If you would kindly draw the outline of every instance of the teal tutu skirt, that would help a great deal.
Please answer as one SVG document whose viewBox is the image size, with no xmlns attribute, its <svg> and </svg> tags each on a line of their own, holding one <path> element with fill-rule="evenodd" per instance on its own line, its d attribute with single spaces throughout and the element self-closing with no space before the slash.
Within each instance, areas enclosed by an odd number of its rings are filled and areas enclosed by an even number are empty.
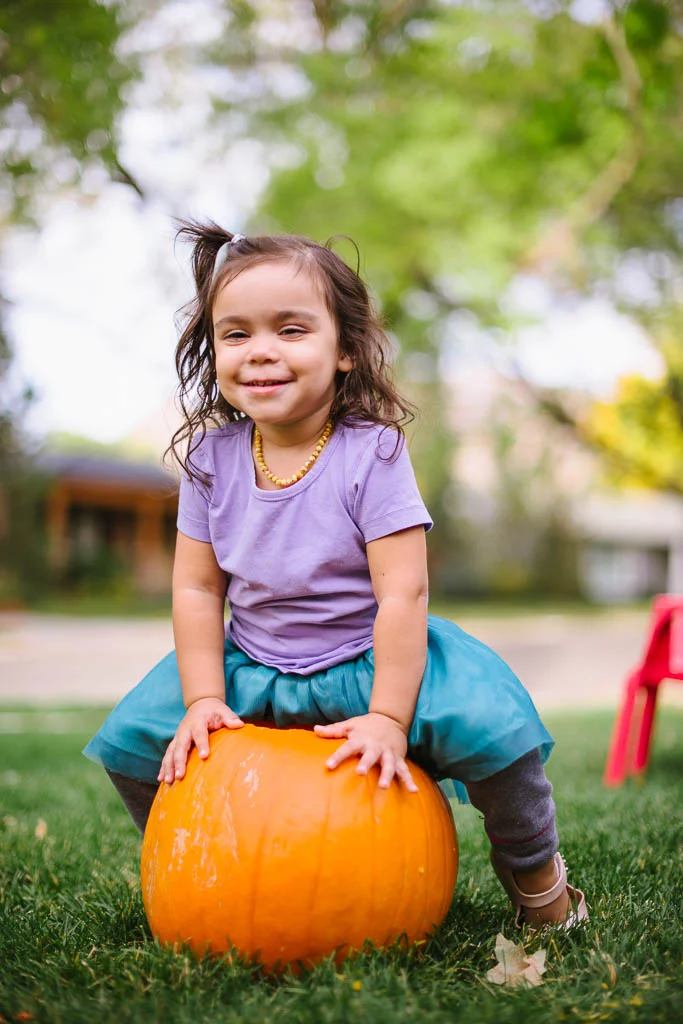
<svg viewBox="0 0 683 1024">
<path fill-rule="evenodd" d="M 429 616 L 427 662 L 409 738 L 409 756 L 437 780 L 453 780 L 458 798 L 467 799 L 462 783 L 485 779 L 537 747 L 544 762 L 553 747 L 553 740 L 541 722 L 531 698 L 512 671 L 491 649 L 447 620 Z M 308 676 L 284 673 L 256 662 L 226 639 L 224 659 L 226 704 L 246 722 L 268 721 L 279 727 L 307 727 L 339 721 L 367 713 L 373 681 L 373 653 L 371 649 L 354 659 Z M 120 701 L 83 753 L 110 771 L 156 784 L 161 759 L 185 712 L 175 654 L 171 653 Z"/>
</svg>

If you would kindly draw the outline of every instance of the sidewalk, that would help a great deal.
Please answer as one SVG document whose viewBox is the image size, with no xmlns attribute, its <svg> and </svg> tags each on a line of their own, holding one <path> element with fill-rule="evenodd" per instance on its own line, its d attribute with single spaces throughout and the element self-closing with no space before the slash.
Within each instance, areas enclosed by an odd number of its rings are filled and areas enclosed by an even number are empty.
<svg viewBox="0 0 683 1024">
<path fill-rule="evenodd" d="M 71 704 L 114 705 L 173 645 L 170 621 L 149 619 L 87 619 L 19 613 L 0 613 L 0 704 Z M 619 611 L 592 615 L 536 614 L 513 619 L 469 618 L 458 621 L 463 628 L 494 648 L 522 679 L 540 710 L 559 708 L 616 707 L 626 673 L 638 661 L 645 640 L 647 612 Z M 683 683 L 670 682 L 662 687 L 662 703 L 683 705 Z"/>
</svg>

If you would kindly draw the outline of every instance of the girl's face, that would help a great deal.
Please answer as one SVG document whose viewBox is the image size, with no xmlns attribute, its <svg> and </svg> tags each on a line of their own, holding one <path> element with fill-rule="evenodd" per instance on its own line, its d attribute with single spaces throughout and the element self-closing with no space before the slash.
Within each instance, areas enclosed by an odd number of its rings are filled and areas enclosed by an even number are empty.
<svg viewBox="0 0 683 1024">
<path fill-rule="evenodd" d="M 339 353 L 337 326 L 327 307 L 320 286 L 304 271 L 300 271 L 288 262 L 267 262 L 245 270 L 219 290 L 213 309 L 214 343 L 218 387 L 226 401 L 249 416 L 259 428 L 269 425 L 291 429 L 294 435 L 325 423 L 335 394 L 335 376 L 339 370 L 347 372 L 353 367 L 351 361 Z"/>
</svg>

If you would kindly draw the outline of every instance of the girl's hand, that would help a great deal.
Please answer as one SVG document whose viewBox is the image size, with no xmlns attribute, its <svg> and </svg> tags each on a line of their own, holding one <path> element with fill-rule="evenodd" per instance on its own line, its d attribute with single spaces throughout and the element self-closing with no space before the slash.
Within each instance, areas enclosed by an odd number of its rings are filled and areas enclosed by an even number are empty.
<svg viewBox="0 0 683 1024">
<path fill-rule="evenodd" d="M 326 766 L 333 770 L 346 759 L 360 755 L 360 759 L 356 770 L 358 774 L 367 774 L 371 767 L 377 763 L 381 766 L 379 784 L 380 788 L 388 788 L 394 776 L 401 780 L 410 792 L 418 791 L 405 760 L 407 749 L 407 738 L 405 732 L 397 722 L 385 715 L 377 712 L 370 713 L 329 725 L 315 725 L 315 732 L 323 738 L 346 738 L 346 742 L 327 760 Z"/>
<path fill-rule="evenodd" d="M 196 745 L 199 756 L 203 759 L 209 757 L 209 748 L 208 733 L 224 727 L 232 729 L 241 728 L 245 723 L 219 698 L 205 697 L 197 700 L 189 707 L 165 753 L 157 779 L 169 783 L 184 777 L 188 755 L 193 744 Z"/>
</svg>

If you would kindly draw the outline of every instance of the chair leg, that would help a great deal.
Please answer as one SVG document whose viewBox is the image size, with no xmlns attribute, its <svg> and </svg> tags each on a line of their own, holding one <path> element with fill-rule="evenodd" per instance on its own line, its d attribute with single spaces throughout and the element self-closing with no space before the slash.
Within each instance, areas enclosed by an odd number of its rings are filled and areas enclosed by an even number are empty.
<svg viewBox="0 0 683 1024">
<path fill-rule="evenodd" d="M 621 707 L 616 718 L 602 782 L 607 786 L 618 786 L 622 784 L 627 772 L 627 761 L 629 744 L 632 728 L 637 695 L 642 681 L 641 673 L 639 670 L 632 673 L 628 678 L 624 692 Z"/>
<path fill-rule="evenodd" d="M 638 773 L 643 772 L 647 766 L 653 730 L 658 687 L 657 685 L 647 685 L 646 690 L 646 699 L 642 714 L 632 771 Z"/>
</svg>

